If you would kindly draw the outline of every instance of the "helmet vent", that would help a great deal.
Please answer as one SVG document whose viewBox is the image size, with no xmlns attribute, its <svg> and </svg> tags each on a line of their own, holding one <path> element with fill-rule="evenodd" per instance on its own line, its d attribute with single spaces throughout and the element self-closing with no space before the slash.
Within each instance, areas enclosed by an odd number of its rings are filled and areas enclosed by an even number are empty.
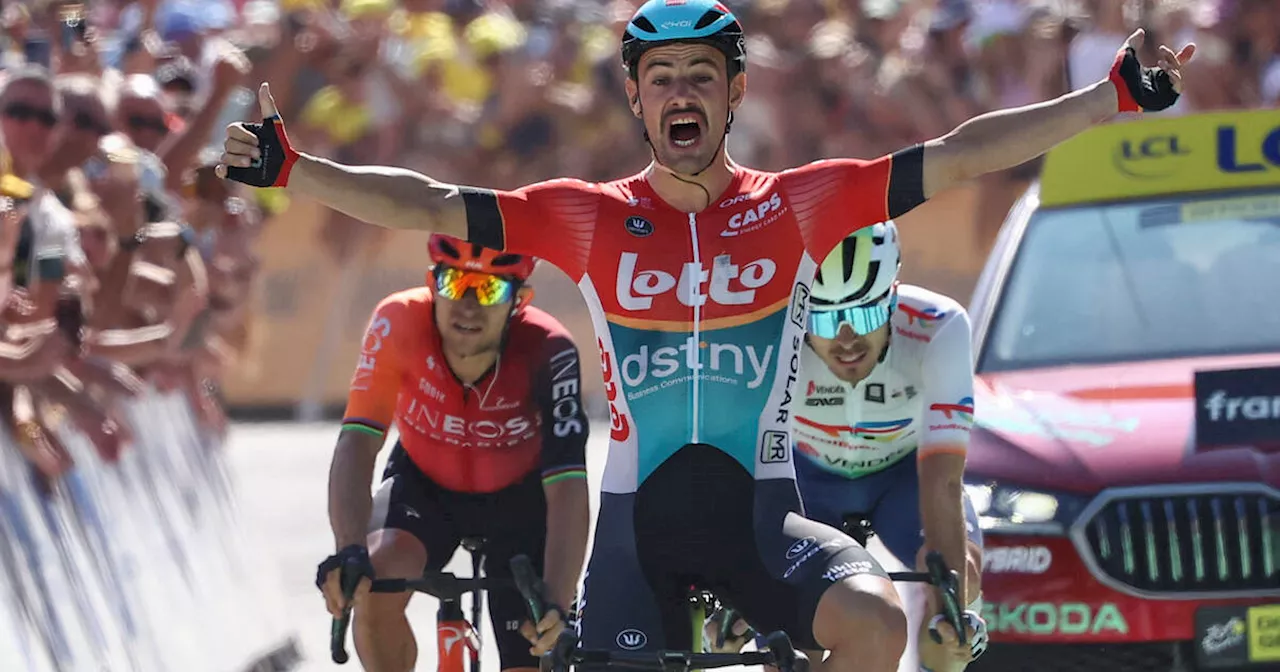
<svg viewBox="0 0 1280 672">
<path fill-rule="evenodd" d="M 637 16 L 632 20 L 632 25 L 642 31 L 652 34 L 657 34 L 657 29 L 647 17 L 641 16 Z"/>
<path fill-rule="evenodd" d="M 509 254 L 502 254 L 497 256 L 492 260 L 491 265 L 496 267 L 511 266 L 521 263 L 522 259 L 519 255 Z"/>
<path fill-rule="evenodd" d="M 721 18 L 724 15 L 716 10 L 712 9 L 704 13 L 695 25 L 695 29 L 700 30 L 710 25 Z"/>
<path fill-rule="evenodd" d="M 853 269 L 855 262 L 855 256 L 857 252 L 858 242 L 858 237 L 848 237 L 843 241 L 842 250 L 844 259 L 842 265 L 843 271 L 841 281 L 842 283 L 849 282 L 852 278 Z"/>
<path fill-rule="evenodd" d="M 441 248 L 445 254 L 452 258 L 457 259 L 461 257 L 461 253 L 456 247 L 446 240 L 441 239 L 439 243 Z"/>
</svg>

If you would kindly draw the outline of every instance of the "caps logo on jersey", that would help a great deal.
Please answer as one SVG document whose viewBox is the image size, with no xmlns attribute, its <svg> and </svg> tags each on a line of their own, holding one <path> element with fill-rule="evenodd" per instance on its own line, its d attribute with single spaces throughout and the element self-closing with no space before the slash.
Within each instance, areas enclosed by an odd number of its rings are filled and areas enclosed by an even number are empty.
<svg viewBox="0 0 1280 672">
<path fill-rule="evenodd" d="M 638 237 L 646 237 L 652 234 L 654 230 L 653 224 L 648 220 L 642 217 L 636 216 L 629 216 L 624 223 L 624 227 L 629 234 Z"/>
<path fill-rule="evenodd" d="M 776 221 L 787 211 L 787 207 L 777 192 L 773 192 L 763 200 L 735 213 L 729 217 L 726 228 L 719 233 L 720 237 L 732 237 L 761 229 Z"/>
</svg>

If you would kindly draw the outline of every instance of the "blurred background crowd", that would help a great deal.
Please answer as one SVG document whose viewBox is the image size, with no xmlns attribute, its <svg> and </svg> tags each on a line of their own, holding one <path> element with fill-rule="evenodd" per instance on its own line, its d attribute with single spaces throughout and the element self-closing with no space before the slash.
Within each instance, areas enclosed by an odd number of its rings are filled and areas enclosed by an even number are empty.
<svg viewBox="0 0 1280 672">
<path fill-rule="evenodd" d="M 3 134 L 0 246 L 4 330 L 0 342 L 0 407 L 30 460 L 49 476 L 65 469 L 68 459 L 49 424 L 70 421 L 109 456 L 131 441 L 116 404 L 146 384 L 186 394 L 212 438 L 226 431 L 220 387 L 231 371 L 260 365 L 261 313 L 282 309 L 264 275 L 258 241 L 299 206 L 278 192 L 248 190 L 213 176 L 225 124 L 256 115 L 255 83 L 269 80 L 296 147 L 345 162 L 399 164 L 447 181 L 508 188 L 560 175 L 603 181 L 640 170 L 650 158 L 639 127 L 625 105 L 616 44 L 637 0 L 97 0 L 78 2 L 4 0 L 0 129 Z M 1178 112 L 1280 106 L 1280 3 L 1273 0 L 725 0 L 748 30 L 749 96 L 735 117 L 728 147 L 736 161 L 773 170 L 831 156 L 871 157 L 939 135 L 979 112 L 1044 100 L 1105 77 L 1118 46 L 1136 26 L 1148 29 L 1147 45 L 1198 43 Z M 283 245 L 316 244 L 335 267 L 385 247 L 387 233 L 317 208 L 313 227 Z M 975 218 L 992 235 L 1035 164 L 988 177 L 975 188 Z M 379 292 L 351 307 L 356 334 Z M 334 358 L 347 376 L 355 356 Z M 986 254 L 981 234 L 974 257 Z"/>
</svg>

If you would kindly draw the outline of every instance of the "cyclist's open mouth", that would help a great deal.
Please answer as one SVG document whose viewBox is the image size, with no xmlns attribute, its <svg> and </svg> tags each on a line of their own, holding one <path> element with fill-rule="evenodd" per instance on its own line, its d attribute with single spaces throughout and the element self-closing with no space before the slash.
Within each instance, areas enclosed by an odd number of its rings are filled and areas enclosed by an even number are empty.
<svg viewBox="0 0 1280 672">
<path fill-rule="evenodd" d="M 483 329 L 483 325 L 477 325 L 473 326 L 460 323 L 456 321 L 452 323 L 452 327 L 457 331 L 466 334 L 472 335 L 480 333 Z"/>
<path fill-rule="evenodd" d="M 699 144 L 702 134 L 702 127 L 696 114 L 679 114 L 670 118 L 667 123 L 667 135 L 673 145 L 679 148 L 689 148 Z"/>
</svg>

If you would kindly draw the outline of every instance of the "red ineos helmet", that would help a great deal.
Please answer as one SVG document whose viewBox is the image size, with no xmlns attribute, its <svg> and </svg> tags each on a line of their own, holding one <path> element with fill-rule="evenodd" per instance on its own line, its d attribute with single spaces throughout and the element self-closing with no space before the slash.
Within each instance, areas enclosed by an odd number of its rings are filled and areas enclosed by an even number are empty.
<svg viewBox="0 0 1280 672">
<path fill-rule="evenodd" d="M 450 236 L 442 234 L 431 234 L 429 245 L 429 251 L 432 261 L 463 270 L 476 271 L 514 278 L 522 283 L 528 280 L 536 267 L 536 259 L 531 256 L 519 255 L 485 247 Z"/>
</svg>

